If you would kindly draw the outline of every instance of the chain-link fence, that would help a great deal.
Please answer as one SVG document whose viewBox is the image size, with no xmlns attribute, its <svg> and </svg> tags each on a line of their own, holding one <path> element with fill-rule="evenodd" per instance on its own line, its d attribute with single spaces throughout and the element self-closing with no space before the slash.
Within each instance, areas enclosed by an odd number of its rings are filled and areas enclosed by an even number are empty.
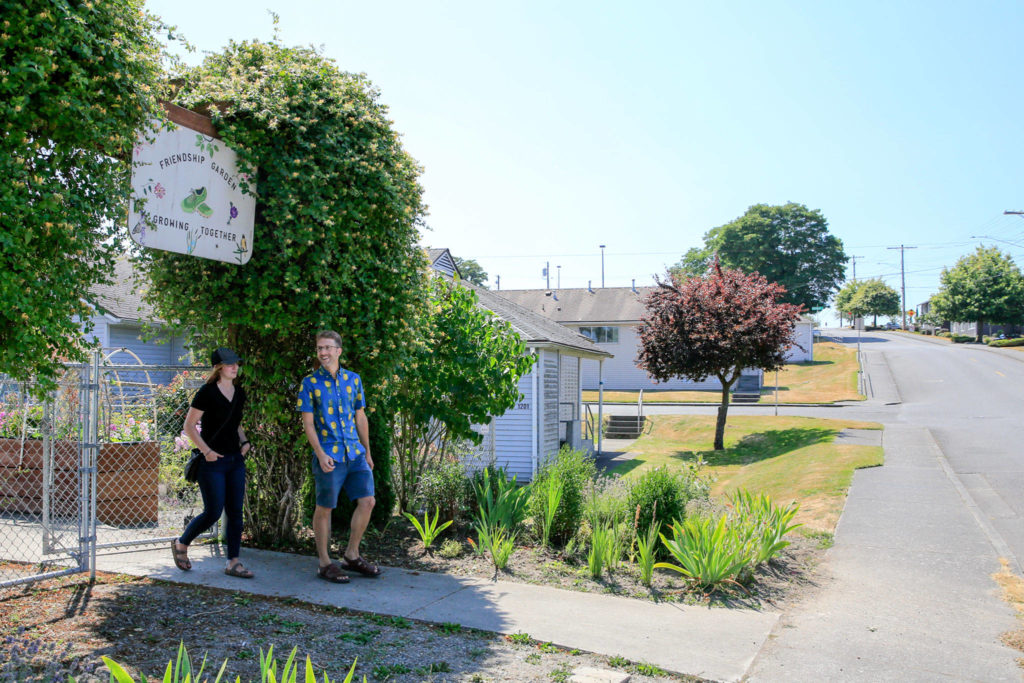
<svg viewBox="0 0 1024 683">
<path fill-rule="evenodd" d="M 204 380 L 204 369 L 169 366 L 106 365 L 99 367 L 98 456 L 96 465 L 95 516 L 97 527 L 97 549 L 113 548 L 167 541 L 180 535 L 184 525 L 201 507 L 198 488 L 184 480 L 183 471 L 192 446 L 182 430 L 192 397 Z"/>
<path fill-rule="evenodd" d="M 85 475 L 88 455 L 82 448 L 83 440 L 80 397 L 88 380 L 87 368 L 68 369 L 60 381 L 57 390 L 46 397 L 34 383 L 20 383 L 0 378 L 0 585 L 18 583 L 38 576 L 54 576 L 81 570 L 86 565 L 89 546 L 89 529 L 82 505 L 89 481 Z"/>
<path fill-rule="evenodd" d="M 68 366 L 56 389 L 44 396 L 33 383 L 19 383 L 0 377 L 0 586 L 93 568 L 94 553 L 99 550 L 165 542 L 180 535 L 186 523 L 202 508 L 197 487 L 184 481 L 183 469 L 192 445 L 181 431 L 193 395 L 203 381 L 203 369 L 174 366 L 102 365 L 98 354 L 91 365 Z"/>
</svg>

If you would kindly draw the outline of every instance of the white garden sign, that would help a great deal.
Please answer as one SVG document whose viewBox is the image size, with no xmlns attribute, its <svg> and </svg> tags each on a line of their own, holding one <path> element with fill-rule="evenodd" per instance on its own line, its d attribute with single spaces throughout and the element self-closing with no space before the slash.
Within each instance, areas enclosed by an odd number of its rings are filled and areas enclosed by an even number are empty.
<svg viewBox="0 0 1024 683">
<path fill-rule="evenodd" d="M 250 180 L 237 172 L 237 155 L 220 140 L 183 126 L 170 124 L 140 136 L 133 153 L 132 192 L 129 215 L 130 237 L 141 246 L 243 265 L 251 258 L 256 201 L 254 196 L 243 191 L 242 185 Z"/>
</svg>

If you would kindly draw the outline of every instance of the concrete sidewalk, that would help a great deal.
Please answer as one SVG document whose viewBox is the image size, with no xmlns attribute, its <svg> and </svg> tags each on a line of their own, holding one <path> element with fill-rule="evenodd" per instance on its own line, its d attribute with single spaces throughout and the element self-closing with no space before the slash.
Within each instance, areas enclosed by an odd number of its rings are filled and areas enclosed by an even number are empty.
<svg viewBox="0 0 1024 683">
<path fill-rule="evenodd" d="M 744 609 L 702 608 L 555 589 L 543 586 L 435 574 L 390 568 L 378 579 L 353 578 L 348 585 L 332 585 L 315 577 L 316 558 L 243 548 L 243 560 L 257 575 L 252 581 L 223 575 L 224 560 L 215 544 L 192 547 L 193 570 L 185 573 L 172 566 L 170 549 L 129 552 L 98 557 L 98 569 L 189 584 L 198 584 L 270 596 L 295 597 L 306 602 L 438 623 L 450 622 L 503 634 L 524 632 L 536 639 L 571 648 L 653 664 L 669 671 L 696 675 L 713 680 L 734 681 L 742 678 L 779 618 L 779 613 Z"/>
</svg>

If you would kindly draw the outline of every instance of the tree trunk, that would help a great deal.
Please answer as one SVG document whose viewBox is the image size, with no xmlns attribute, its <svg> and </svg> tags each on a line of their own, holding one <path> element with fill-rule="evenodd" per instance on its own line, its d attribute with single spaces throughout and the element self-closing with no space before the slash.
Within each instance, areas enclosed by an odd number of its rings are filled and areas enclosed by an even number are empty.
<svg viewBox="0 0 1024 683">
<path fill-rule="evenodd" d="M 722 400 L 718 409 L 714 443 L 714 451 L 724 450 L 724 432 L 726 424 L 729 404 L 731 387 L 737 380 L 741 371 L 737 370 L 731 379 L 727 379 L 725 375 L 719 375 L 718 377 L 722 385 Z"/>
<path fill-rule="evenodd" d="M 976 343 L 983 343 L 983 335 L 984 319 L 980 319 L 977 321 L 976 332 Z"/>
</svg>

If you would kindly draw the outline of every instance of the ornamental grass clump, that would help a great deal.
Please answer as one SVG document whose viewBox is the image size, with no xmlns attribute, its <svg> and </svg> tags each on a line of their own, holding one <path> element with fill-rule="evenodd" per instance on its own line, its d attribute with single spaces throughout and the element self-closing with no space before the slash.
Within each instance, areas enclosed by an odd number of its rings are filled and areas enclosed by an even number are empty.
<svg viewBox="0 0 1024 683">
<path fill-rule="evenodd" d="M 542 545 L 546 547 L 550 545 L 551 531 L 555 516 L 562 498 L 563 484 L 561 480 L 548 479 L 544 484 L 546 491 L 546 505 L 544 508 L 544 512 L 542 532 Z"/>
<path fill-rule="evenodd" d="M 784 508 L 775 506 L 767 494 L 753 494 L 741 488 L 730 497 L 734 510 L 738 525 L 749 529 L 749 541 L 748 550 L 752 569 L 762 563 L 767 562 L 789 545 L 789 541 L 784 540 L 785 535 L 802 525 L 790 523 L 800 507 L 795 501 Z"/>
<path fill-rule="evenodd" d="M 439 525 L 440 515 L 440 510 L 435 508 L 435 517 L 431 520 L 428 510 L 424 514 L 424 518 L 422 524 L 415 516 L 407 512 L 403 514 L 413 525 L 416 529 L 420 537 L 425 549 L 429 549 L 434 541 L 443 530 L 452 525 L 452 520 L 449 520 Z"/>
<path fill-rule="evenodd" d="M 739 586 L 735 578 L 745 567 L 749 560 L 745 547 L 737 539 L 733 529 L 728 526 L 726 516 L 722 515 L 715 519 L 710 517 L 692 518 L 672 524 L 673 539 L 669 540 L 664 534 L 660 535 L 663 545 L 678 564 L 660 561 L 653 566 L 657 569 L 668 569 L 683 575 L 694 589 L 710 591 L 729 583 Z"/>
<path fill-rule="evenodd" d="M 510 533 L 516 532 L 525 517 L 530 494 L 530 485 L 519 487 L 515 475 L 509 480 L 504 469 L 484 468 L 481 473 L 480 480 L 474 483 L 478 508 L 476 527 L 499 527 Z"/>
<path fill-rule="evenodd" d="M 650 587 L 652 583 L 653 571 L 655 564 L 656 554 L 658 547 L 658 541 L 661 528 L 660 523 L 656 522 L 649 527 L 645 535 L 636 537 L 637 550 L 636 559 L 640 574 L 641 583 L 645 586 Z"/>
<path fill-rule="evenodd" d="M 260 683 L 298 683 L 299 664 L 296 660 L 297 648 L 293 648 L 282 669 L 278 672 L 278 662 L 273 656 L 273 646 L 265 653 L 260 648 Z M 176 658 L 169 660 L 162 679 L 163 683 L 186 683 L 210 680 L 202 678 L 206 663 L 205 656 L 197 671 L 193 665 L 184 643 L 180 641 Z M 110 680 L 119 683 L 135 683 L 135 679 L 126 671 L 122 665 L 107 656 L 103 656 L 102 660 L 110 671 Z M 303 683 L 321 683 L 318 679 L 311 660 L 307 654 L 304 670 Z M 354 678 L 357 659 L 355 659 L 342 683 L 351 683 Z M 213 682 L 218 683 L 222 680 L 228 660 L 224 660 Z M 322 683 L 331 683 L 330 679 L 325 671 L 322 675 Z M 143 675 L 140 680 L 144 683 L 147 679 Z"/>
<path fill-rule="evenodd" d="M 529 502 L 529 516 L 535 520 L 543 520 L 548 506 L 548 482 L 559 482 L 561 489 L 561 497 L 548 531 L 550 544 L 566 544 L 577 533 L 585 516 L 586 490 L 596 474 L 596 467 L 592 459 L 584 451 L 574 450 L 564 446 L 556 455 L 542 466 L 534 479 L 532 495 Z"/>
</svg>

